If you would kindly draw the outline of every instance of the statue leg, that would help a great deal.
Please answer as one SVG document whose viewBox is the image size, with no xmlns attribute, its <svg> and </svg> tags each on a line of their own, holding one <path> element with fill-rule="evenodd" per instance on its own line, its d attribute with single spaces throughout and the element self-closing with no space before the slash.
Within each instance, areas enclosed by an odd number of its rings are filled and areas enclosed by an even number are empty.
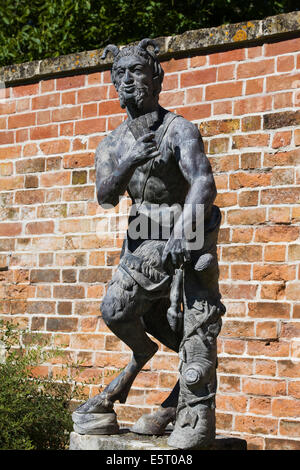
<svg viewBox="0 0 300 470">
<path fill-rule="evenodd" d="M 180 375 L 180 391 L 174 430 L 168 440 L 168 444 L 173 447 L 183 449 L 203 448 L 208 446 L 215 439 L 215 397 L 217 386 L 216 368 L 217 364 L 217 347 L 216 340 L 222 324 L 221 316 L 226 310 L 219 300 L 219 296 L 210 297 L 209 292 L 201 291 L 201 277 L 194 273 L 187 272 L 185 285 L 184 306 L 184 331 L 179 353 L 180 361 L 179 371 Z"/>
<path fill-rule="evenodd" d="M 149 359 L 154 355 L 158 348 L 157 344 L 150 339 L 146 332 L 141 318 L 151 307 L 153 303 L 151 299 L 145 295 L 133 279 L 117 271 L 109 286 L 101 307 L 102 316 L 106 324 L 116 336 L 129 346 L 133 353 L 131 361 L 119 375 L 99 394 L 93 397 L 77 408 L 73 414 L 74 430 L 86 434 L 113 433 L 119 432 L 113 406 L 114 402 L 118 400 L 121 404 L 125 402 L 133 382 L 137 375 Z M 101 425 L 103 420 L 103 430 Z"/>
<path fill-rule="evenodd" d="M 159 408 L 152 413 L 141 416 L 131 429 L 131 431 L 138 434 L 151 435 L 163 435 L 168 424 L 175 421 L 179 394 L 179 381 L 178 381 L 166 399 L 159 407 Z M 167 319 L 167 311 L 170 305 L 170 301 L 169 298 L 164 298 L 155 303 L 148 315 L 143 316 L 143 321 L 147 332 L 149 333 L 170 349 L 177 352 L 179 351 L 179 347 L 182 337 L 182 332 L 178 332 L 176 333 L 171 329 Z"/>
</svg>

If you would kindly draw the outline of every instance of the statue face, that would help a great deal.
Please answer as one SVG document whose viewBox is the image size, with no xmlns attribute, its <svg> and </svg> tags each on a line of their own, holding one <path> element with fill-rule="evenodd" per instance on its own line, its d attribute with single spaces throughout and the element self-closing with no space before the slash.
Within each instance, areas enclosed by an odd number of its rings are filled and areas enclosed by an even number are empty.
<svg viewBox="0 0 300 470">
<path fill-rule="evenodd" d="M 131 104 L 135 106 L 139 109 L 143 109 L 148 99 L 153 100 L 153 82 L 152 77 L 153 73 L 151 68 L 147 61 L 141 57 L 132 55 L 123 57 L 118 62 L 115 73 L 116 87 L 119 95 L 121 107 L 123 108 Z"/>
</svg>

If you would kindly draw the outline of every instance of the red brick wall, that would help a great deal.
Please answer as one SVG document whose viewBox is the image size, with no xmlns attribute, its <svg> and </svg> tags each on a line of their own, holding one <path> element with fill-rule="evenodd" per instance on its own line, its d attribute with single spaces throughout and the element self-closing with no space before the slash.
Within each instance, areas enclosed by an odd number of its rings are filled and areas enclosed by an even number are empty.
<svg viewBox="0 0 300 470">
<path fill-rule="evenodd" d="M 285 41 L 163 62 L 165 77 L 160 103 L 199 125 L 213 169 L 218 189 L 217 203 L 222 208 L 223 220 L 219 238 L 220 284 L 227 311 L 219 340 L 219 385 L 217 401 L 218 432 L 247 438 L 250 448 L 267 449 L 283 448 L 300 449 L 300 360 L 299 242 L 300 134 L 300 38 Z M 44 80 L 38 83 L 6 88 L 6 98 L 0 101 L 0 216 L 0 266 L 9 265 L 9 270 L 0 272 L 0 313 L 2 318 L 10 319 L 52 338 L 54 344 L 63 346 L 68 356 L 75 360 L 83 360 L 82 380 L 96 379 L 84 389 L 91 395 L 112 379 L 114 373 L 127 364 L 131 353 L 105 326 L 99 312 L 99 304 L 118 261 L 128 206 L 126 198 L 109 216 L 97 205 L 95 194 L 94 152 L 99 141 L 124 120 L 109 71 Z M 177 355 L 162 347 L 137 378 L 127 403 L 116 407 L 122 423 L 131 423 L 143 413 L 149 412 L 165 398 L 177 379 Z M 111 235 L 96 235 L 97 223 L 109 221 Z M 42 373 L 58 373 L 61 366 L 57 363 L 42 367 Z"/>
</svg>

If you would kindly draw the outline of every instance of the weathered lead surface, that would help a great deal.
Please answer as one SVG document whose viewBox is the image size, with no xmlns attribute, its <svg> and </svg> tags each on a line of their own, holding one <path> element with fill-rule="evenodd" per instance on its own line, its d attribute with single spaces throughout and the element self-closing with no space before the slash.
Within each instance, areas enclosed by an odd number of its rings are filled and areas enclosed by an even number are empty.
<svg viewBox="0 0 300 470">
<path fill-rule="evenodd" d="M 256 20 L 232 24 L 228 24 L 212 28 L 205 28 L 186 32 L 180 35 L 169 37 L 160 37 L 155 39 L 160 48 L 159 59 L 163 60 L 168 57 L 207 49 L 222 46 L 235 46 L 246 41 L 252 41 L 270 38 L 275 36 L 286 35 L 291 33 L 300 32 L 300 12 L 297 11 L 274 16 L 261 20 Z M 58 57 L 7 66 L 0 69 L 0 80 L 6 84 L 27 82 L 36 80 L 53 75 L 58 76 L 64 74 L 77 73 L 94 70 L 107 70 L 112 63 L 111 57 L 101 61 L 102 49 L 98 50 L 85 51 Z"/>
</svg>

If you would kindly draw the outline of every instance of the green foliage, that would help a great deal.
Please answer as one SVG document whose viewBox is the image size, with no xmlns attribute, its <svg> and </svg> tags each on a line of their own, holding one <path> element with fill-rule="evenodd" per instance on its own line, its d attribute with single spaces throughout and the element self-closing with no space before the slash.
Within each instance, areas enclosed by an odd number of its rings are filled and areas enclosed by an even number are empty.
<svg viewBox="0 0 300 470">
<path fill-rule="evenodd" d="M 179 34 L 187 30 L 216 26 L 222 24 L 263 18 L 268 16 L 300 9 L 298 0 L 280 0 L 250 1 L 244 2 L 237 0 L 91 0 L 0 0 L 0 65 L 4 65 L 57 56 L 79 51 L 96 49 L 111 43 L 124 44 L 147 37 L 154 37 Z"/>
<path fill-rule="evenodd" d="M 73 427 L 69 406 L 72 399 L 83 399 L 77 386 L 72 386 L 65 378 L 58 381 L 48 378 L 36 376 L 34 368 L 62 354 L 58 349 L 48 349 L 40 337 L 30 337 L 30 346 L 23 347 L 23 341 L 27 339 L 28 343 L 28 333 L 23 332 L 12 325 L 0 320 L 0 450 L 28 450 L 65 449 L 69 440 L 69 434 Z"/>
</svg>

